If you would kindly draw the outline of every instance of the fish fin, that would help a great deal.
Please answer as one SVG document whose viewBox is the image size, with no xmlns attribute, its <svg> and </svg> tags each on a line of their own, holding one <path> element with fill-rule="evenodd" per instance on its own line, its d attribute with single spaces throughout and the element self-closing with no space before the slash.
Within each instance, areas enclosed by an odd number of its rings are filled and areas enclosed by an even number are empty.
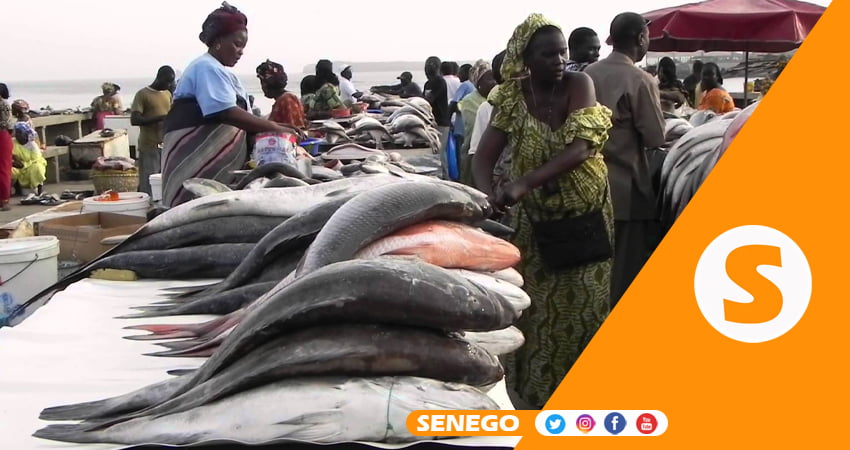
<svg viewBox="0 0 850 450">
<path fill-rule="evenodd" d="M 197 369 L 173 369 L 167 371 L 167 374 L 178 377 L 180 376 L 187 375 L 195 373 Z"/>
<path fill-rule="evenodd" d="M 110 236 L 101 240 L 100 243 L 102 245 L 116 245 L 122 242 L 131 236 L 131 234 L 120 235 Z"/>
<path fill-rule="evenodd" d="M 345 188 L 337 190 L 333 191 L 332 191 L 326 194 L 326 197 L 335 197 L 347 194 L 350 191 L 346 188 Z"/>
<path fill-rule="evenodd" d="M 33 433 L 34 437 L 51 440 L 58 441 L 80 443 L 92 443 L 97 442 L 97 436 L 86 432 L 82 426 L 75 424 L 51 424 L 44 428 L 40 429 Z"/>
<path fill-rule="evenodd" d="M 193 207 L 192 210 L 201 210 L 210 208 L 218 206 L 222 206 L 228 204 L 230 201 L 230 199 L 221 199 L 218 200 L 202 203 Z"/>
<path fill-rule="evenodd" d="M 343 416 L 342 412 L 338 410 L 325 410 L 306 413 L 274 424 L 288 428 L 283 437 L 289 437 L 300 440 L 313 441 L 332 441 L 334 437 L 339 436 L 342 431 L 341 425 Z"/>
</svg>

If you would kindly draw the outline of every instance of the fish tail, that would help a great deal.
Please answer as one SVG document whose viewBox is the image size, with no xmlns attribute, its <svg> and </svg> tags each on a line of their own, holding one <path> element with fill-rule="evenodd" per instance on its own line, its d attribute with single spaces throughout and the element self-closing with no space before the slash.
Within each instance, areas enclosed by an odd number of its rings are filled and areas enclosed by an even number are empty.
<svg viewBox="0 0 850 450">
<path fill-rule="evenodd" d="M 125 406 L 120 402 L 116 403 L 112 398 L 103 400 L 73 404 L 46 408 L 40 413 L 39 418 L 43 420 L 84 420 L 107 416 L 108 415 L 127 412 Z"/>
<path fill-rule="evenodd" d="M 125 336 L 124 338 L 129 340 L 144 341 L 152 340 L 169 339 L 174 339 L 189 338 L 196 337 L 196 334 L 189 331 L 174 331 L 168 332 L 162 331 L 164 332 L 144 335 L 139 335 Z"/>
<path fill-rule="evenodd" d="M 98 433 L 92 433 L 86 432 L 82 426 L 74 424 L 52 424 L 33 433 L 33 437 L 58 441 L 80 443 L 94 443 L 99 442 Z"/>
<path fill-rule="evenodd" d="M 210 357 L 215 351 L 217 347 L 205 348 L 197 350 L 190 349 L 172 350 L 148 353 L 143 354 L 146 356 L 163 357 Z"/>
<path fill-rule="evenodd" d="M 150 340 L 163 339 L 186 338 L 200 337 L 228 322 L 229 316 L 223 316 L 203 323 L 181 324 L 149 324 L 124 327 L 124 329 L 147 331 L 153 334 L 149 335 L 129 336 L 126 339 L 137 340 Z"/>
<path fill-rule="evenodd" d="M 185 340 L 177 341 L 164 342 L 153 344 L 172 350 L 182 350 L 189 349 L 197 345 L 198 343 L 196 339 L 189 339 Z"/>
</svg>

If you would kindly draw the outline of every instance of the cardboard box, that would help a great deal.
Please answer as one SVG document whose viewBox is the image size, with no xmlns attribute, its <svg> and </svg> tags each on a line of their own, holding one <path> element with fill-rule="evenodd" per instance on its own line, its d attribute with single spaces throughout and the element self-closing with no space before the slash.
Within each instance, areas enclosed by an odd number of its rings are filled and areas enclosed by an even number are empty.
<svg viewBox="0 0 850 450">
<path fill-rule="evenodd" d="M 47 235 L 56 236 L 60 242 L 60 250 L 59 259 L 65 261 L 77 261 L 81 263 L 86 263 L 92 261 L 113 246 L 100 244 L 100 241 L 111 236 L 131 234 L 140 228 L 147 220 L 143 217 L 111 213 L 96 212 L 57 218 L 44 221 L 37 225 L 37 235 Z"/>
</svg>

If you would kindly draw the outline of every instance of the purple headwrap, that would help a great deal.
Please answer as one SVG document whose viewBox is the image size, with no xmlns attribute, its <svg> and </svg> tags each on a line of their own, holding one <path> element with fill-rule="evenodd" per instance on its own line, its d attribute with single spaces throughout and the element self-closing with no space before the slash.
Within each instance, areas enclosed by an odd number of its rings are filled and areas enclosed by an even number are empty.
<svg viewBox="0 0 850 450">
<path fill-rule="evenodd" d="M 206 46 L 211 46 L 215 40 L 221 37 L 235 32 L 247 30 L 247 17 L 236 8 L 224 1 L 221 7 L 209 14 L 202 26 L 202 30 L 198 37 Z"/>
</svg>

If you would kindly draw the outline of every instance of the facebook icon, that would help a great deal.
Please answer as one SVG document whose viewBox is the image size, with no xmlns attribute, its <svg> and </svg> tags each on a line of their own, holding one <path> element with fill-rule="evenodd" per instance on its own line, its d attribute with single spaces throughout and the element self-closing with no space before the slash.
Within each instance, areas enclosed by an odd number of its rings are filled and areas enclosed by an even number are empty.
<svg viewBox="0 0 850 450">
<path fill-rule="evenodd" d="M 616 435 L 622 432 L 626 427 L 626 421 L 625 417 L 621 414 L 617 412 L 612 412 L 605 417 L 604 422 L 604 426 L 607 431 L 613 435 Z"/>
</svg>

